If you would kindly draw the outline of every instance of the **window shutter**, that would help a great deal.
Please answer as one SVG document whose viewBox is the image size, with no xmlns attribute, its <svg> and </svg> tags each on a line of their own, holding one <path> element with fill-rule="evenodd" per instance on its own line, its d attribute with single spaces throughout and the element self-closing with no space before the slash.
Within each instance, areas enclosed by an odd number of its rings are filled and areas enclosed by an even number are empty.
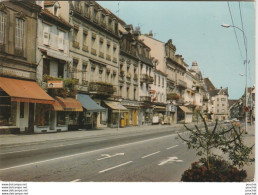
<svg viewBox="0 0 258 195">
<path fill-rule="evenodd" d="M 45 25 L 43 31 L 43 44 L 45 45 L 49 45 L 50 34 L 49 33 L 50 27 Z"/>
<path fill-rule="evenodd" d="M 64 32 L 60 31 L 59 30 L 58 39 L 58 49 L 63 50 L 64 50 Z"/>
</svg>

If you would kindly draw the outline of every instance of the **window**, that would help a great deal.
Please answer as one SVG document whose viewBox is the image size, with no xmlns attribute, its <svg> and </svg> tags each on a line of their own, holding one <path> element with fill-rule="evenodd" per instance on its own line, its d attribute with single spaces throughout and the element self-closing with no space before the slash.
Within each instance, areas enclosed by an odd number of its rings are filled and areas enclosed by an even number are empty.
<svg viewBox="0 0 258 195">
<path fill-rule="evenodd" d="M 83 34 L 83 45 L 85 45 L 86 47 L 87 43 L 87 35 L 88 35 L 85 31 Z"/>
<path fill-rule="evenodd" d="M 5 35 L 6 21 L 6 14 L 0 11 L 0 44 L 4 44 L 5 40 Z"/>
<path fill-rule="evenodd" d="M 120 95 L 122 98 L 122 92 L 123 86 L 120 86 Z"/>
<path fill-rule="evenodd" d="M 58 78 L 63 78 L 64 76 L 64 64 L 59 62 L 58 65 Z"/>
<path fill-rule="evenodd" d="M 107 44 L 107 54 L 111 53 L 110 52 L 110 46 L 111 45 Z"/>
<path fill-rule="evenodd" d="M 56 7 L 54 7 L 54 15 L 57 16 L 57 14 L 58 8 Z"/>
<path fill-rule="evenodd" d="M 117 51 L 116 47 L 113 47 L 113 54 L 115 57 L 116 53 L 116 49 Z"/>
<path fill-rule="evenodd" d="M 24 118 L 24 102 L 20 102 L 20 118 Z"/>
<path fill-rule="evenodd" d="M 16 19 L 16 23 L 15 38 L 15 48 L 19 50 L 23 50 L 23 46 L 24 32 L 24 20 L 17 18 Z"/>
<path fill-rule="evenodd" d="M 65 125 L 66 123 L 66 112 L 57 112 L 57 126 Z"/>
<path fill-rule="evenodd" d="M 219 113 L 219 109 L 217 109 L 217 113 Z"/>
<path fill-rule="evenodd" d="M 82 80 L 86 80 L 86 73 L 87 65 L 83 64 L 82 71 Z"/>
<path fill-rule="evenodd" d="M 217 101 L 219 101 L 219 98 L 217 98 Z"/>
<path fill-rule="evenodd" d="M 91 47 L 94 48 L 94 46 L 96 38 L 94 37 L 92 37 L 91 42 Z"/>
<path fill-rule="evenodd" d="M 221 101 L 225 101 L 226 99 L 225 98 L 221 98 Z"/>
<path fill-rule="evenodd" d="M 219 104 L 216 105 L 219 107 Z"/>
<path fill-rule="evenodd" d="M 133 93 L 134 97 L 134 100 L 136 100 L 136 87 L 134 90 L 134 95 Z"/>
<path fill-rule="evenodd" d="M 101 70 L 103 69 L 99 70 L 99 81 L 102 81 L 102 76 L 103 70 Z"/>
<path fill-rule="evenodd" d="M 222 106 L 225 106 L 223 103 Z"/>
<path fill-rule="evenodd" d="M 91 71 L 90 78 L 91 81 L 94 81 L 95 68 L 93 67 L 91 67 Z"/>
<path fill-rule="evenodd" d="M 158 76 L 158 84 L 160 87 L 160 76 Z"/>
<path fill-rule="evenodd" d="M 164 87 L 164 78 L 162 78 L 162 87 Z"/>
<path fill-rule="evenodd" d="M 77 42 L 78 30 L 77 28 L 74 28 L 73 33 L 73 42 Z"/>
<path fill-rule="evenodd" d="M 156 85 L 156 75 L 154 75 L 154 85 Z"/>
<path fill-rule="evenodd" d="M 58 49 L 60 50 L 64 50 L 64 32 L 60 31 L 59 30 L 58 37 Z"/>
<path fill-rule="evenodd" d="M 49 45 L 50 35 L 50 26 L 46 25 L 44 25 L 43 28 L 43 44 L 45 45 Z"/>
<path fill-rule="evenodd" d="M 129 87 L 127 87 L 127 98 L 129 99 L 130 98 L 130 94 Z"/>
<path fill-rule="evenodd" d="M 48 59 L 43 59 L 43 75 L 50 75 L 50 60 Z"/>
<path fill-rule="evenodd" d="M 101 14 L 100 20 L 100 24 L 104 24 L 105 23 L 104 18 L 105 20 L 105 15 L 103 14 Z"/>
<path fill-rule="evenodd" d="M 223 108 L 222 110 L 223 114 L 225 111 Z"/>
<path fill-rule="evenodd" d="M 78 61 L 76 60 L 74 60 L 73 63 L 72 78 L 76 79 L 77 77 L 77 69 Z"/>
</svg>

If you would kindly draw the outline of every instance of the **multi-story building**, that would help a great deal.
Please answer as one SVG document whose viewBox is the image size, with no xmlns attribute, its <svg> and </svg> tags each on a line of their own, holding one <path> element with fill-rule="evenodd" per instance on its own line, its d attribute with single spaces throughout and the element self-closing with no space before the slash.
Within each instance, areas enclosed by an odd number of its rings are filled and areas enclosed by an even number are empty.
<svg viewBox="0 0 258 195">
<path fill-rule="evenodd" d="M 144 43 L 150 47 L 151 49 L 150 53 L 154 60 L 155 69 L 154 70 L 154 82 L 151 86 L 152 101 L 154 105 L 154 117 L 159 118 L 159 122 L 172 124 L 177 122 L 176 121 L 176 110 L 174 105 L 169 101 L 167 101 L 167 82 L 168 84 L 167 78 L 168 74 L 166 73 L 167 71 L 166 60 L 165 43 L 154 38 L 152 32 L 148 33 L 150 34 L 145 34 L 140 36 L 140 39 L 142 39 Z"/>
<path fill-rule="evenodd" d="M 1 129 L 13 130 L 22 132 L 26 131 L 31 133 L 34 132 L 34 127 L 37 122 L 34 120 L 37 113 L 36 108 L 37 105 L 51 105 L 55 101 L 35 82 L 37 75 L 36 75 L 38 63 L 36 59 L 37 22 L 37 18 L 41 8 L 35 2 L 29 1 L 7 1 L 0 3 L 0 108 L 0 123 Z"/>
<path fill-rule="evenodd" d="M 138 39 L 137 43 L 137 54 L 139 58 L 139 73 L 140 77 L 139 94 L 140 100 L 142 103 L 140 108 L 140 112 L 139 117 L 140 124 L 152 124 L 153 114 L 153 105 L 151 101 L 151 85 L 153 84 L 154 80 L 153 76 L 154 66 L 150 53 L 151 48 L 144 43 L 143 41 L 138 38 L 141 34 L 140 30 L 136 29 L 135 33 Z"/>
<path fill-rule="evenodd" d="M 139 109 L 140 105 L 139 98 L 139 58 L 137 55 L 137 37 L 135 36 L 135 32 L 132 25 L 124 25 L 120 23 L 119 28 L 121 36 L 120 45 L 120 63 L 119 86 L 119 95 L 122 99 L 121 104 L 127 108 L 129 112 L 125 112 L 122 117 L 123 117 L 125 122 L 124 126 L 132 125 L 136 125 L 140 124 L 138 114 L 139 116 Z"/>
<path fill-rule="evenodd" d="M 120 52 L 119 41 L 118 23 L 117 18 L 108 10 L 100 6 L 97 2 L 91 1 L 60 1 L 60 16 L 69 22 L 73 27 L 69 37 L 70 43 L 70 57 L 72 58 L 72 62 L 69 68 L 69 76 L 78 81 L 77 89 L 80 96 L 87 95 L 80 99 L 81 103 L 85 105 L 87 104 L 86 98 L 92 98 L 97 103 L 94 110 L 86 106 L 84 112 L 85 124 L 90 124 L 94 127 L 105 127 L 109 124 L 111 126 L 117 125 L 118 119 L 118 113 L 127 110 L 126 108 L 122 107 L 119 101 L 112 97 L 118 96 L 119 52 Z M 101 109 L 97 108 L 99 104 L 106 108 L 105 112 Z"/>
<path fill-rule="evenodd" d="M 214 120 L 218 119 L 219 120 L 224 120 L 228 119 L 228 88 L 223 89 L 222 86 L 220 89 L 216 89 L 212 83 L 209 78 L 205 78 L 204 80 L 206 87 L 207 85 L 208 90 L 211 100 L 212 103 L 210 111 L 212 112 L 212 119 Z"/>
<path fill-rule="evenodd" d="M 36 110 L 37 126 L 35 126 L 35 132 L 45 132 L 66 131 L 73 126 L 77 125 L 79 113 L 82 109 L 81 105 L 75 98 L 75 93 L 71 94 L 61 93 L 56 94 L 57 89 L 54 88 L 56 87 L 64 89 L 70 80 L 69 76 L 69 67 L 73 60 L 69 56 L 69 32 L 72 27 L 69 23 L 59 16 L 60 9 L 60 5 L 58 1 L 39 1 L 38 3 L 42 8 L 41 12 L 39 13 L 37 31 L 38 32 L 37 39 L 37 54 L 36 56 L 38 64 L 37 69 L 37 81 L 41 87 L 47 91 L 55 100 L 55 105 L 57 104 L 60 106 L 54 106 L 52 110 L 43 105 L 37 105 Z M 58 82 L 63 84 L 57 86 L 53 84 Z M 53 86 L 48 85 L 51 82 Z M 68 107 L 67 101 L 70 102 Z"/>
</svg>

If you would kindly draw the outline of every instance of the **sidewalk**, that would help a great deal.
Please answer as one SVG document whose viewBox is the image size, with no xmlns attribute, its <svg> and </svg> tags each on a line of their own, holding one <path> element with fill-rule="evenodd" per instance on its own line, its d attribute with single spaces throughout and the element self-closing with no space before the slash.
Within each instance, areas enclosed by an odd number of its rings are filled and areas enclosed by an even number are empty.
<svg viewBox="0 0 258 195">
<path fill-rule="evenodd" d="M 183 124 L 176 124 L 172 125 L 153 125 L 149 126 L 147 125 L 139 126 L 135 126 L 122 128 L 116 129 L 118 128 L 106 128 L 90 130 L 80 130 L 76 131 L 58 132 L 53 133 L 37 134 L 4 134 L 0 135 L 0 146 L 16 144 L 24 144 L 41 142 L 59 140 L 69 140 L 81 138 L 98 137 L 106 136 L 109 135 L 126 134 L 130 134 L 144 132 L 148 133 L 149 132 L 156 132 L 163 129 L 168 129 L 168 131 L 170 130 L 177 129 L 179 130 L 184 129 Z M 192 124 L 187 124 L 187 126 L 192 126 L 197 124 L 195 123 L 190 123 Z M 201 123 L 198 124 L 201 125 Z"/>
</svg>

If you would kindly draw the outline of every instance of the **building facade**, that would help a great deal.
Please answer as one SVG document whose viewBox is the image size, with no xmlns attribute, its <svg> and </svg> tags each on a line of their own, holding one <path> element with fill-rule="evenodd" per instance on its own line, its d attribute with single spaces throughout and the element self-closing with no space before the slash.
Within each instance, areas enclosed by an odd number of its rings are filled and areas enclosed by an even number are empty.
<svg viewBox="0 0 258 195">
<path fill-rule="evenodd" d="M 0 121 L 1 129 L 6 129 L 12 131 L 33 133 L 35 124 L 37 123 L 36 112 L 36 106 L 39 105 L 51 106 L 55 100 L 42 90 L 36 82 L 37 72 L 36 48 L 37 34 L 37 18 L 41 8 L 34 2 L 29 1 L 9 2 L 0 2 L 0 19 L 1 23 L 0 28 L 0 98 L 1 105 L 0 114 Z"/>
</svg>

